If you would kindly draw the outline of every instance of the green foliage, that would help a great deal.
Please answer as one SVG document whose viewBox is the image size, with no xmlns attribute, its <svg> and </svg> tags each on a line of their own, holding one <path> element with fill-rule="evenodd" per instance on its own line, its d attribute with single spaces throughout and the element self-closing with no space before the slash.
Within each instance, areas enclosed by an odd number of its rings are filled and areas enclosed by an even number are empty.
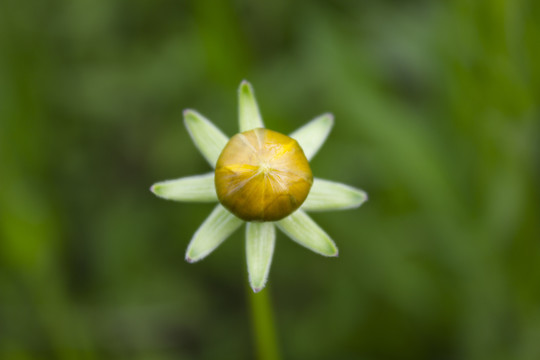
<svg viewBox="0 0 540 360">
<path fill-rule="evenodd" d="M 540 359 L 540 247 L 539 140 L 540 56 L 540 6 L 533 0 L 427 2 L 418 0 L 369 2 L 339 1 L 250 2 L 246 1 L 20 1 L 0 2 L 0 359 L 183 359 L 252 358 L 254 352 L 245 296 L 247 281 L 243 234 L 237 233 L 203 262 L 194 265 L 184 262 L 185 246 L 213 206 L 162 202 L 147 190 L 155 181 L 211 171 L 192 143 L 181 121 L 183 108 L 199 109 L 230 136 L 237 130 L 237 84 L 246 77 L 254 84 L 266 127 L 289 133 L 318 114 L 331 111 L 337 122 L 324 147 L 311 164 L 314 175 L 364 188 L 371 200 L 357 210 L 312 216 L 338 244 L 340 258 L 323 259 L 278 236 L 271 277 L 276 327 L 284 358 L 335 359 Z"/>
</svg>

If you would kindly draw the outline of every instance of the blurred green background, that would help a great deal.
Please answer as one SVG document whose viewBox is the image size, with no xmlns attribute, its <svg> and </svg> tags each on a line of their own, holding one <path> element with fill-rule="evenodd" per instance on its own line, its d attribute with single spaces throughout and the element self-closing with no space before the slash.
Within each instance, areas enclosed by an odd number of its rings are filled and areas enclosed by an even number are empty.
<svg viewBox="0 0 540 360">
<path fill-rule="evenodd" d="M 336 127 L 311 165 L 315 176 L 341 181 L 368 191 L 371 200 L 358 210 L 312 215 L 341 248 L 339 259 L 326 259 L 308 251 L 279 234 L 268 288 L 274 307 L 281 353 L 285 359 L 540 359 L 540 3 L 532 0 L 436 1 L 284 1 L 65 0 L 29 1 L 0 1 L 0 359 L 252 359 L 255 351 L 251 332 L 243 231 L 239 231 L 203 262 L 191 265 L 182 260 L 188 241 L 214 205 L 166 202 L 153 196 L 148 189 L 153 182 L 206 172 L 210 169 L 191 141 L 181 121 L 183 108 L 196 108 L 231 136 L 237 129 L 236 89 L 243 78 L 253 83 L 267 127 L 287 134 L 322 112 L 334 112 Z"/>
</svg>

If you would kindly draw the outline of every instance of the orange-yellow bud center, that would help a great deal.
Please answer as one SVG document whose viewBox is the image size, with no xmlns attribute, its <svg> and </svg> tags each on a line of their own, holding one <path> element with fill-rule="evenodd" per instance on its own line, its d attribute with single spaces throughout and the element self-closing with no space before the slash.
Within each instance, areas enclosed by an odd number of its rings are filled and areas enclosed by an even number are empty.
<svg viewBox="0 0 540 360">
<path fill-rule="evenodd" d="M 302 149 L 294 139 L 280 133 L 262 128 L 258 128 L 235 135 L 231 138 L 223 150 L 217 162 L 215 173 L 215 182 L 216 190 L 220 203 L 238 217 L 246 221 L 277 221 L 289 215 L 299 208 L 307 197 L 313 181 L 312 173 L 307 159 Z"/>
</svg>

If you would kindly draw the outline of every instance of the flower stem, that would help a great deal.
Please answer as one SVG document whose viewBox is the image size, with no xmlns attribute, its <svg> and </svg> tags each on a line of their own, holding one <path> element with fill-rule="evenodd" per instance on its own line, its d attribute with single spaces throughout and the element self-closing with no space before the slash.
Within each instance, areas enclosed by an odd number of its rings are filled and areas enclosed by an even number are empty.
<svg viewBox="0 0 540 360">
<path fill-rule="evenodd" d="M 254 293 L 249 287 L 248 294 L 251 307 L 253 332 L 257 356 L 257 359 L 262 360 L 278 360 L 280 359 L 276 336 L 272 306 L 270 299 L 268 287 L 258 293 Z"/>
</svg>

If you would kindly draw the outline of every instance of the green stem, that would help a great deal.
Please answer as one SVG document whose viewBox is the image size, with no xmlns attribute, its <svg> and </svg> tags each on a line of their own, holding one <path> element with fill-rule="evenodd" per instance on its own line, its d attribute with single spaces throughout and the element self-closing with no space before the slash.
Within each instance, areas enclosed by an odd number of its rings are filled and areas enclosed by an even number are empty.
<svg viewBox="0 0 540 360">
<path fill-rule="evenodd" d="M 250 301 L 252 316 L 253 333 L 257 355 L 257 359 L 262 360 L 280 360 L 273 317 L 272 305 L 270 299 L 268 286 L 267 288 L 258 293 L 254 293 L 249 287 L 248 296 Z"/>
</svg>

